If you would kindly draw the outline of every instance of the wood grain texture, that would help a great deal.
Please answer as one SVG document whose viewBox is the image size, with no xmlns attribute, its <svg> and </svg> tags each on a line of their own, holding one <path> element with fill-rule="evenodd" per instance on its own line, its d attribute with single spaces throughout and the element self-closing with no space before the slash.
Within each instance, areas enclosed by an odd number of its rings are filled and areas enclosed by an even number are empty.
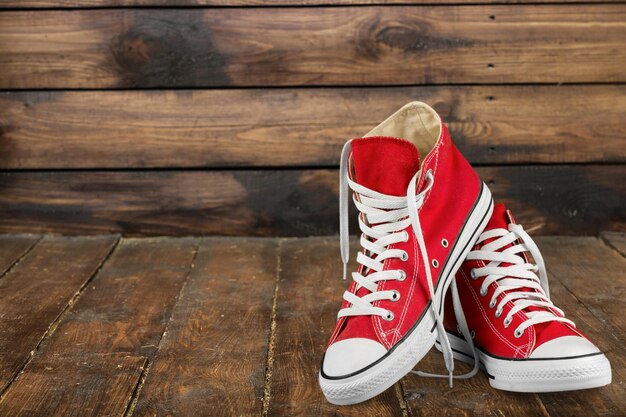
<svg viewBox="0 0 626 417">
<path fill-rule="evenodd" d="M 211 238 L 203 240 L 191 274 L 181 294 L 160 346 L 159 353 L 151 366 L 132 416 L 194 415 L 200 410 L 202 415 L 221 416 L 257 416 L 261 413 L 274 290 L 277 278 L 278 242 L 274 239 Z"/>
<path fill-rule="evenodd" d="M 431 0 L 24 0 L 3 0 L 0 4 L 0 9 L 5 8 L 75 8 L 151 6 L 155 7 L 206 6 L 282 6 L 331 5 L 373 5 L 396 4 L 477 4 L 503 3 L 508 4 L 541 3 L 551 3 L 551 0 L 439 0 L 435 2 Z M 559 3 L 619 3 L 623 0 L 560 0 Z"/>
<path fill-rule="evenodd" d="M 626 5 L 601 4 L 571 7 L 564 5 L 435 6 L 215 9 L 127 9 L 24 12 L 10 11 L 0 14 L 0 89 L 58 88 L 105 88 L 327 85 L 404 85 L 408 84 L 614 82 L 626 82 Z"/>
<path fill-rule="evenodd" d="M 116 249 L 98 274 L 58 325 L 56 331 L 42 343 L 41 351 L 47 356 L 59 355 L 80 358 L 83 353 L 124 353 L 151 358 L 155 353 L 183 285 L 188 276 L 198 245 L 198 238 L 159 238 L 145 239 L 122 239 Z"/>
<path fill-rule="evenodd" d="M 610 329 L 611 333 L 623 341 L 626 337 L 626 317 L 624 313 L 626 309 L 626 260 L 619 253 L 605 245 L 600 239 L 593 237 L 570 239 L 563 237 L 547 237 L 540 240 L 541 248 L 548 263 L 549 272 L 554 275 L 600 320 Z M 562 259 L 576 260 L 576 262 L 563 262 Z M 600 286 L 601 291 L 592 289 Z"/>
<path fill-rule="evenodd" d="M 406 375 L 401 381 L 406 402 L 411 415 L 423 417 L 455 417 L 459 416 L 468 417 L 494 416 L 521 417 L 550 417 L 546 411 L 542 402 L 536 394 L 507 392 L 491 388 L 484 372 L 480 371 L 475 377 L 465 380 L 456 380 L 452 389 L 449 388 L 447 379 L 422 377 L 411 374 Z M 414 369 L 438 374 L 447 375 L 442 354 L 434 347 L 418 364 Z M 455 361 L 455 374 L 459 375 L 470 371 L 472 367 L 460 361 Z"/>
<path fill-rule="evenodd" d="M 472 163 L 490 164 L 523 163 L 626 162 L 626 124 L 622 122 L 626 99 L 626 85 L 589 85 L 585 86 L 488 86 L 462 87 L 401 87 L 379 88 L 145 91 L 4 92 L 0 97 L 0 168 L 19 169 L 124 168 L 273 166 L 338 166 L 342 143 L 351 138 L 361 136 L 405 103 L 416 99 L 431 103 L 448 125 L 457 146 Z"/>
<path fill-rule="evenodd" d="M 0 346 L 0 392 L 3 392 L 27 361 L 53 323 L 92 276 L 111 250 L 118 238 L 114 236 L 99 236 L 86 238 L 46 237 L 13 269 L 0 280 Z"/>
<path fill-rule="evenodd" d="M 547 264 L 552 299 L 609 358 L 613 371 L 613 384 L 600 389 L 535 395 L 509 393 L 491 389 L 483 373 L 468 381 L 456 381 L 454 389 L 449 389 L 445 381 L 407 376 L 397 386 L 372 400 L 353 407 L 334 407 L 325 401 L 317 385 L 317 372 L 324 346 L 331 331 L 346 283 L 340 280 L 341 266 L 337 237 L 301 239 L 264 239 L 212 238 L 204 240 L 194 261 L 198 238 L 123 239 L 96 275 L 51 329 L 24 370 L 0 399 L 0 416 L 161 415 L 259 415 L 262 395 L 266 401 L 265 415 L 361 415 L 478 416 L 488 415 L 561 417 L 622 415 L 626 413 L 626 359 L 623 285 L 625 281 L 626 261 L 619 252 L 596 237 L 536 237 Z M 94 238 L 45 237 L 0 282 L 0 304 L 8 292 L 3 283 L 20 281 L 20 287 L 10 287 L 15 305 L 25 304 L 29 314 L 35 304 L 23 301 L 31 287 L 23 283 L 32 276 L 44 284 L 43 293 L 63 288 L 75 280 L 75 273 L 60 273 L 69 255 L 84 267 L 86 252 L 94 253 L 94 242 L 116 241 L 113 236 Z M 439 353 L 433 350 L 417 365 L 420 370 L 443 372 L 443 362 Z M 271 332 L 269 324 L 277 266 L 279 272 L 274 326 Z M 6 336 L 7 322 L 0 317 L 0 335 Z M 469 370 L 467 366 L 457 361 L 457 373 Z M 268 336 L 272 360 L 266 362 Z M 194 267 L 186 282 L 179 277 L 186 276 L 193 261 Z M 226 349 L 230 341 L 238 346 L 238 350 Z M 50 323 L 53 319 L 40 316 L 41 322 Z M 245 290 L 247 298 L 233 295 Z M 139 379 L 147 373 L 143 387 Z M 145 370 L 147 359 L 153 365 Z M 66 242 L 61 252 L 59 241 Z"/>
<path fill-rule="evenodd" d="M 118 410 L 118 415 L 126 409 L 138 384 L 144 362 L 151 359 L 155 354 L 176 300 L 187 277 L 197 249 L 198 238 L 153 238 L 140 240 L 130 239 L 122 240 L 95 278 L 89 284 L 79 298 L 57 324 L 53 333 L 45 339 L 16 383 L 9 387 L 0 405 L 0 414 L 20 409 L 28 416 L 77 415 L 116 415 L 112 410 Z M 39 392 L 38 401 L 23 402 Z M 57 385 L 50 387 L 50 380 L 57 381 Z M 83 251 L 77 248 L 75 257 Z"/>
<path fill-rule="evenodd" d="M 601 233 L 602 239 L 610 246 L 617 250 L 621 255 L 626 257 L 626 232 L 609 232 L 605 231 Z"/>
<path fill-rule="evenodd" d="M 92 355 L 86 354 L 80 359 L 64 357 L 56 357 L 36 362 L 28 369 L 28 373 L 17 380 L 7 395 L 0 402 L 0 414 L 5 416 L 46 417 L 123 416 L 134 389 L 143 369 L 145 358 L 131 355 L 114 353 L 105 355 Z"/>
<path fill-rule="evenodd" d="M 606 355 L 611 363 L 613 380 L 610 385 L 599 389 L 549 394 L 542 394 L 541 397 L 550 415 L 556 417 L 572 415 L 626 415 L 626 349 L 623 343 L 626 337 L 624 286 L 626 279 L 626 260 L 612 248 L 605 245 L 601 240 L 590 237 L 567 238 L 563 237 L 540 237 L 537 241 L 546 262 L 550 279 L 550 292 L 555 304 L 564 310 L 567 316 L 576 323 L 578 328 L 590 338 Z"/>
<path fill-rule="evenodd" d="M 41 239 L 41 236 L 35 235 L 22 234 L 20 235 L 0 235 L 0 278 L 21 258 Z"/>
<path fill-rule="evenodd" d="M 318 386 L 318 374 L 323 352 L 335 324 L 337 311 L 341 303 L 341 296 L 347 284 L 341 278 L 338 238 L 312 238 L 308 239 L 289 239 L 281 242 L 280 261 L 281 266 L 277 291 L 276 314 L 276 329 L 273 351 L 274 362 L 270 371 L 269 400 L 268 416 L 312 416 L 322 415 L 345 416 L 398 416 L 403 414 L 403 407 L 397 394 L 397 386 L 370 400 L 350 407 L 335 406 L 327 402 Z M 353 270 L 356 266 L 354 260 L 349 267 Z"/>
<path fill-rule="evenodd" d="M 318 170 L 244 171 L 189 171 L 89 172 L 8 172 L 0 173 L 0 231 L 58 232 L 74 234 L 85 233 L 122 232 L 127 235 L 197 235 L 201 234 L 279 236 L 302 236 L 334 234 L 338 232 L 338 171 L 331 169 Z M 489 186 L 497 200 L 506 203 L 525 227 L 541 234 L 598 234 L 600 230 L 624 230 L 625 183 L 616 179 L 626 175 L 626 165 L 559 165 L 555 166 L 523 166 L 479 167 L 477 171 Z M 352 231 L 356 231 L 356 215 L 351 215 Z"/>
</svg>

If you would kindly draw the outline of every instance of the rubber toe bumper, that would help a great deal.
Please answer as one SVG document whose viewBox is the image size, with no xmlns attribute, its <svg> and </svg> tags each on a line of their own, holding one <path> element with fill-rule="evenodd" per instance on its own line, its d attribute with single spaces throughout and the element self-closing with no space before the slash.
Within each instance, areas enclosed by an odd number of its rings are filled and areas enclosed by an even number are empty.
<svg viewBox="0 0 626 417">
<path fill-rule="evenodd" d="M 331 377 L 339 377 L 351 374 L 360 370 L 384 356 L 387 351 L 383 345 L 370 339 L 364 338 L 350 338 L 333 343 L 327 350 L 324 358 L 323 369 L 324 374 Z"/>
<path fill-rule="evenodd" d="M 540 345 L 534 350 L 530 356 L 531 359 L 562 358 L 596 354 L 600 352 L 598 348 L 584 337 L 576 336 L 564 336 L 549 341 Z"/>
</svg>

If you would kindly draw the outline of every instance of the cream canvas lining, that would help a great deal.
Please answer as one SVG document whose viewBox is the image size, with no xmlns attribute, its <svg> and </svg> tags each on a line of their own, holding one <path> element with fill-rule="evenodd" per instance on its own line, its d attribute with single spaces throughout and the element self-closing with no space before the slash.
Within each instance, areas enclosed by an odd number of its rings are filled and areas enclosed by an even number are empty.
<svg viewBox="0 0 626 417">
<path fill-rule="evenodd" d="M 400 109 L 363 137 L 384 136 L 400 138 L 410 141 L 417 146 L 420 156 L 425 157 L 434 147 L 441 133 L 441 120 L 435 111 L 429 106 L 424 103 L 415 101 L 407 104 Z"/>
</svg>

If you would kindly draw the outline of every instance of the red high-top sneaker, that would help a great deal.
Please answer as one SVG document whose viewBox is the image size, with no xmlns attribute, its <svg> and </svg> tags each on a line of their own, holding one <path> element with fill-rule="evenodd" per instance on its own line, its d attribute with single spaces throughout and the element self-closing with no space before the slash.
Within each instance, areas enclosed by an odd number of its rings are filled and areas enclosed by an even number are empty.
<svg viewBox="0 0 626 417">
<path fill-rule="evenodd" d="M 504 390 L 522 392 L 547 392 L 583 389 L 603 386 L 611 383 L 611 367 L 605 355 L 579 331 L 571 320 L 565 318 L 563 311 L 554 306 L 549 296 L 548 280 L 544 263 L 538 248 L 521 226 L 516 224 L 510 212 L 501 204 L 497 204 L 488 225 L 456 276 L 457 294 L 450 294 L 446 298 L 445 328 L 456 358 L 472 363 L 477 359 L 488 375 L 491 386 Z M 463 314 L 470 332 L 456 324 L 454 311 L 460 311 L 458 304 L 453 312 L 453 303 L 458 301 L 463 312 L 459 314 L 460 323 L 464 323 Z M 474 344 L 467 344 L 462 332 L 471 336 Z"/>
<path fill-rule="evenodd" d="M 345 279 L 348 254 L 348 186 L 354 191 L 353 198 L 359 212 L 362 251 L 357 255 L 358 271 L 352 273 L 353 282 L 345 293 L 335 329 L 327 346 L 319 376 L 320 385 L 328 401 L 335 404 L 352 404 L 364 401 L 384 391 L 411 370 L 435 343 L 435 327 L 444 329 L 440 317 L 444 295 L 457 270 L 489 219 L 493 206 L 490 192 L 452 143 L 448 132 L 433 109 L 422 103 L 414 102 L 406 105 L 363 138 L 350 141 L 343 148 L 340 173 L 340 213 L 341 249 Z M 424 157 L 420 166 L 419 154 Z"/>
</svg>

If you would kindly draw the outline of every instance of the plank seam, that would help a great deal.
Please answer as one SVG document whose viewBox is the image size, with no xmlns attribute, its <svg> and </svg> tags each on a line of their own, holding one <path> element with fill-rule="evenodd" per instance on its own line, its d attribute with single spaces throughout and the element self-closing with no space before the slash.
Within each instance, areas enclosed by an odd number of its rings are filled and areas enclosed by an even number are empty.
<svg viewBox="0 0 626 417">
<path fill-rule="evenodd" d="M 93 280 L 100 272 L 106 262 L 110 257 L 118 246 L 121 238 L 118 234 L 116 241 L 111 246 L 108 251 L 88 278 L 68 302 L 61 312 L 52 322 L 44 333 L 35 347 L 30 353 L 29 356 L 23 364 L 12 377 L 2 392 L 0 392 L 0 403 L 3 401 L 10 389 L 30 363 L 38 352 L 41 346 L 54 332 L 60 323 L 69 312 L 72 307 L 84 292 L 84 291 Z"/>
<path fill-rule="evenodd" d="M 124 417 L 128 417 L 132 415 L 137 404 L 138 398 L 145 383 L 147 376 L 152 365 L 152 362 L 147 358 L 145 358 L 144 364 L 142 367 L 142 371 L 138 379 L 134 389 L 128 401 L 127 406 L 124 413 Z"/>
<path fill-rule="evenodd" d="M 205 9 L 209 10 L 222 9 L 295 9 L 309 8 L 313 9 L 324 8 L 355 8 L 378 7 L 409 7 L 413 6 L 442 7 L 452 6 L 456 7 L 465 6 L 538 6 L 571 6 L 617 5 L 626 4 L 624 0 L 595 2 L 586 0 L 562 2 L 557 0 L 548 2 L 532 1 L 511 4 L 505 1 L 497 1 L 493 2 L 485 1 L 440 3 L 434 2 L 419 3 L 403 2 L 390 4 L 383 2 L 370 3 L 364 2 L 351 3 L 289 4 L 271 4 L 267 5 L 249 4 L 216 5 L 206 4 L 193 4 L 172 6 L 165 4 L 131 5 L 98 6 L 38 7 L 34 6 L 18 7 L 0 7 L 0 12 L 15 12 L 32 11 L 36 12 L 73 11 L 114 10 L 192 10 Z"/>
<path fill-rule="evenodd" d="M 600 233 L 599 238 L 604 244 L 619 254 L 621 257 L 626 259 L 626 254 L 622 253 L 619 248 L 614 245 L 609 239 L 605 237 L 604 233 Z"/>
<path fill-rule="evenodd" d="M 396 396 L 399 402 L 399 405 L 402 411 L 402 416 L 405 417 L 409 417 L 410 415 L 410 410 L 407 404 L 404 396 L 404 392 L 402 384 L 399 382 L 393 385 L 395 385 L 395 390 Z"/>
<path fill-rule="evenodd" d="M 148 172 L 244 172 L 260 171 L 271 172 L 278 171 L 331 170 L 337 170 L 340 166 L 333 164 L 321 165 L 264 165 L 252 166 L 248 165 L 236 166 L 185 166 L 159 167 L 138 167 L 116 168 L 102 168 L 98 167 L 90 168 L 44 168 L 12 169 L 0 169 L 0 174 L 55 173 L 72 173 L 85 172 L 96 173 L 100 172 L 123 173 Z M 580 166 L 626 167 L 626 158 L 622 161 L 615 161 L 611 160 L 607 161 L 555 162 L 522 162 L 489 164 L 485 163 L 471 163 L 472 167 L 557 167 Z"/>
<path fill-rule="evenodd" d="M 546 417 L 550 417 L 551 416 L 547 408 L 543 402 L 543 401 L 539 395 L 540 394 L 534 393 L 533 395 L 535 396 L 540 407 Z"/>
<path fill-rule="evenodd" d="M 61 87 L 39 88 L 35 87 L 15 88 L 0 88 L 0 93 L 73 92 L 132 92 L 155 91 L 186 91 L 191 90 L 195 91 L 248 90 L 281 90 L 296 89 L 300 90 L 311 89 L 353 89 L 357 88 L 365 89 L 407 88 L 430 87 L 452 88 L 457 87 L 494 87 L 498 86 L 521 87 L 542 87 L 551 86 L 556 87 L 579 86 L 626 86 L 626 81 L 572 81 L 570 82 L 509 82 L 473 83 L 469 82 L 449 83 L 435 83 L 409 84 L 405 83 L 385 84 L 322 84 L 304 85 L 294 84 L 282 85 L 262 84 L 250 86 L 240 85 L 209 86 L 205 85 L 171 86 L 139 87 L 134 88 L 118 87 L 95 88 Z M 608 3 L 605 5 L 626 4 L 626 3 Z"/>
<path fill-rule="evenodd" d="M 147 378 L 150 369 L 153 363 L 157 358 L 163 339 L 166 334 L 172 320 L 173 314 L 187 284 L 194 268 L 194 264 L 200 249 L 200 243 L 203 242 L 199 240 L 195 247 L 195 249 L 188 269 L 185 278 L 177 295 L 166 324 L 163 331 L 160 336 L 153 354 L 147 354 L 144 368 L 141 373 L 134 390 L 128 402 L 125 410 L 124 417 L 129 417 L 133 414 L 143 387 Z"/>
<path fill-rule="evenodd" d="M 8 268 L 4 271 L 0 273 L 0 279 L 9 274 L 12 270 L 16 268 L 19 264 L 32 250 L 39 242 L 43 239 L 44 235 L 42 235 L 32 243 Z"/>
<path fill-rule="evenodd" d="M 276 334 L 276 321 L 277 303 L 281 270 L 281 265 L 282 243 L 286 239 L 282 238 L 278 240 L 277 250 L 276 275 L 270 322 L 270 330 L 269 334 L 267 355 L 265 371 L 265 376 L 262 405 L 261 417 L 267 417 L 269 414 L 269 410 L 271 398 L 271 386 L 274 364 L 274 353 Z"/>
</svg>

